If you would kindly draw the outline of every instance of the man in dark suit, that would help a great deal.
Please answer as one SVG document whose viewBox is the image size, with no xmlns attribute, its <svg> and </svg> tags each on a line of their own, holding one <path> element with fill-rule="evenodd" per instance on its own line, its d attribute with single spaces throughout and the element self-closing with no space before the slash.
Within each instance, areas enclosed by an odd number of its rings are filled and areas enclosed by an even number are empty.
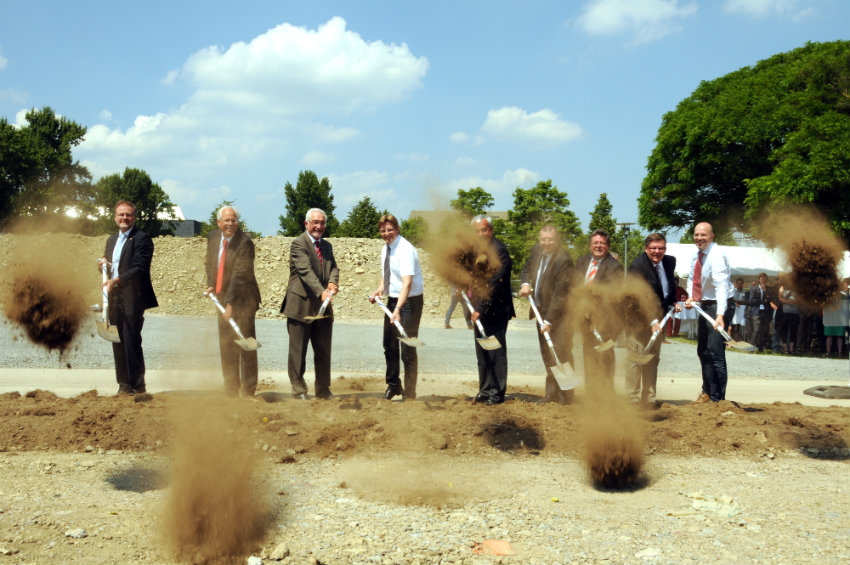
<svg viewBox="0 0 850 565">
<path fill-rule="evenodd" d="M 290 249 L 290 276 L 281 311 L 287 318 L 287 327 L 289 338 L 288 371 L 294 397 L 300 399 L 306 399 L 307 387 L 304 377 L 308 342 L 311 343 L 314 355 L 315 381 L 315 397 L 322 399 L 330 399 L 330 373 L 333 318 L 332 307 L 332 297 L 338 290 L 339 273 L 331 245 L 322 236 L 325 230 L 327 216 L 321 209 L 313 208 L 307 212 L 305 219 L 305 233 L 293 240 Z M 324 318 L 314 321 L 304 319 L 308 316 L 316 316 L 325 299 L 331 299 Z"/>
<path fill-rule="evenodd" d="M 571 335 L 564 323 L 567 297 L 573 272 L 573 261 L 569 254 L 562 248 L 558 231 L 553 225 L 545 225 L 540 229 L 538 242 L 532 249 L 531 254 L 522 269 L 520 295 L 524 297 L 532 297 L 544 322 L 538 333 L 540 349 L 546 372 L 545 387 L 545 397 L 548 402 L 570 403 L 574 390 L 561 391 L 550 368 L 556 364 L 543 334 L 549 331 L 558 360 L 562 363 L 572 363 Z M 535 319 L 533 310 L 529 309 L 529 319 Z"/>
<path fill-rule="evenodd" d="M 108 294 L 109 308 L 108 314 L 109 322 L 117 327 L 120 343 L 112 343 L 119 394 L 133 394 L 146 392 L 144 359 L 141 334 L 144 321 L 144 313 L 146 309 L 159 306 L 151 284 L 150 270 L 154 248 L 152 240 L 146 233 L 135 227 L 136 209 L 132 203 L 122 200 L 116 204 L 114 218 L 120 232 L 108 238 L 103 257 L 98 260 L 99 265 L 108 264 L 109 278 L 103 285 Z"/>
<path fill-rule="evenodd" d="M 246 338 L 256 337 L 255 318 L 260 302 L 260 294 L 254 271 L 255 248 L 252 239 L 239 228 L 238 212 L 231 206 L 224 206 L 217 211 L 217 223 L 220 229 L 209 232 L 205 262 L 208 287 L 206 294 L 214 293 L 225 308 L 225 313 L 218 316 L 220 351 L 225 390 L 228 395 L 236 396 L 240 391 L 244 397 L 253 397 L 257 386 L 258 376 L 257 350 L 243 351 L 235 342 L 236 336 L 228 321 L 232 318 Z"/>
<path fill-rule="evenodd" d="M 603 340 L 613 339 L 617 335 L 610 334 L 602 324 L 603 320 L 590 320 L 592 327 L 585 324 L 583 331 L 583 353 L 586 388 L 590 394 L 613 394 L 614 389 L 613 382 L 615 367 L 615 356 L 613 348 L 600 352 L 593 349 L 600 343 L 591 332 L 591 328 L 599 331 Z M 621 284 L 624 273 L 622 265 L 610 254 L 610 238 L 606 230 L 596 229 L 591 233 L 590 246 L 590 253 L 581 257 L 577 262 L 575 273 L 577 282 L 592 285 Z M 600 309 L 602 305 L 590 305 L 591 310 Z"/>
<path fill-rule="evenodd" d="M 752 315 L 753 327 L 751 335 L 752 343 L 757 346 L 760 354 L 764 349 L 766 343 L 770 349 L 769 341 L 770 337 L 770 325 L 773 314 L 774 307 L 771 303 L 771 295 L 770 290 L 767 285 L 768 276 L 763 272 L 758 275 L 758 283 L 755 287 L 751 288 L 749 300 L 749 305 L 752 310 Z"/>
<path fill-rule="evenodd" d="M 653 332 L 660 329 L 659 322 L 671 306 L 681 312 L 681 307 L 676 302 L 676 285 L 674 279 L 676 257 L 666 255 L 666 237 L 659 233 L 651 233 L 645 240 L 645 252 L 637 257 L 628 267 L 629 274 L 640 277 L 648 283 L 658 300 L 659 309 L 655 313 L 650 327 L 627 328 L 631 336 L 636 342 L 646 346 Z M 627 394 L 634 403 L 653 408 L 657 406 L 656 395 L 657 372 L 661 346 L 664 338 L 660 333 L 649 352 L 654 356 L 646 365 L 627 363 L 626 380 Z"/>
<path fill-rule="evenodd" d="M 492 218 L 481 215 L 473 218 L 473 225 L 479 237 L 491 245 L 500 262 L 487 284 L 487 292 L 474 293 L 472 299 L 475 312 L 471 317 L 473 322 L 480 321 L 487 335 L 496 337 L 502 347 L 494 350 L 484 350 L 476 340 L 475 348 L 478 363 L 479 383 L 479 391 L 475 398 L 475 402 L 482 402 L 491 406 L 504 402 L 507 382 L 507 364 L 506 333 L 509 320 L 515 316 L 510 284 L 511 260 L 506 246 L 500 241 L 494 238 Z M 475 332 L 476 337 L 486 337 L 480 335 L 476 327 Z"/>
</svg>

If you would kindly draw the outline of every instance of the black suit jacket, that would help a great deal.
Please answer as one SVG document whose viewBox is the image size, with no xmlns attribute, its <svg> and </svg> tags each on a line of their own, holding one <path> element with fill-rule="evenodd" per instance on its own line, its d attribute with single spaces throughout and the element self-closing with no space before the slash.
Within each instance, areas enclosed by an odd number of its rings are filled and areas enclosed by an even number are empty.
<svg viewBox="0 0 850 565">
<path fill-rule="evenodd" d="M 553 254 L 542 276 L 537 280 L 540 263 L 543 257 L 543 252 L 540 244 L 535 244 L 528 259 L 523 267 L 521 274 L 521 284 L 528 284 L 536 290 L 535 302 L 543 319 L 554 324 L 563 320 L 566 307 L 566 300 L 571 284 L 571 279 L 573 275 L 573 261 L 569 254 L 560 247 Z M 533 310 L 529 307 L 529 319 L 534 318 Z"/>
<path fill-rule="evenodd" d="M 151 283 L 150 270 L 154 248 L 153 239 L 140 229 L 134 227 L 129 230 L 127 239 L 121 251 L 118 273 L 119 283 L 113 287 L 109 297 L 110 305 L 110 320 L 114 323 L 113 313 L 120 309 L 126 316 L 141 316 L 146 309 L 159 306 Z M 118 237 L 117 233 L 109 237 L 106 244 L 104 255 L 110 262 Z"/>
<path fill-rule="evenodd" d="M 495 272 L 488 282 L 489 296 L 473 296 L 473 306 L 480 315 L 481 322 L 485 325 L 496 325 L 505 324 L 515 316 L 510 280 L 512 267 L 510 255 L 505 245 L 497 239 L 493 238 L 491 244 L 497 254 L 501 264 L 499 269 Z"/>
<path fill-rule="evenodd" d="M 665 272 L 665 277 L 667 281 L 668 291 L 666 298 L 663 293 L 663 287 L 656 268 L 647 254 L 644 252 L 637 257 L 629 266 L 628 270 L 630 274 L 634 274 L 643 278 L 651 287 L 658 298 L 663 316 L 669 307 L 673 305 L 676 301 L 676 286 L 673 281 L 675 267 L 676 265 L 676 257 L 669 255 L 665 255 L 662 259 L 661 263 Z"/>
<path fill-rule="evenodd" d="M 253 311 L 258 309 L 261 298 L 254 270 L 255 248 L 250 236 L 238 229 L 227 246 L 221 291 L 217 296 L 223 305 L 231 304 L 234 309 Z M 222 235 L 221 230 L 214 230 L 208 234 L 208 238 L 205 262 L 208 287 L 216 288 L 218 258 Z"/>
<path fill-rule="evenodd" d="M 594 279 L 594 283 L 607 282 L 621 282 L 624 274 L 623 267 L 609 252 L 602 259 L 597 267 L 597 272 Z M 592 254 L 583 255 L 577 262 L 576 267 L 576 275 L 578 282 L 584 283 L 585 279 L 585 275 L 592 258 Z"/>
</svg>

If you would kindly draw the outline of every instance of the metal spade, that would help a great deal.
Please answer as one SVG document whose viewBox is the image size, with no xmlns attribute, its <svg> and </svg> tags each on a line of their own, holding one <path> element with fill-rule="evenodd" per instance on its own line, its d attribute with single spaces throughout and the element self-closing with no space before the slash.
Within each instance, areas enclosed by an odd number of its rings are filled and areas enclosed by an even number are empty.
<svg viewBox="0 0 850 565">
<path fill-rule="evenodd" d="M 229 323 L 237 335 L 239 339 L 234 340 L 237 345 L 242 349 L 246 351 L 256 351 L 261 346 L 255 338 L 246 338 L 242 333 L 234 319 L 230 317 Z M 208 296 L 215 304 L 221 313 L 225 314 L 225 309 L 212 291 Z"/>
<path fill-rule="evenodd" d="M 615 344 L 613 340 L 609 339 L 607 341 L 603 339 L 599 333 L 595 328 L 591 327 L 592 333 L 600 343 L 598 345 L 594 346 L 594 350 L 601 353 L 602 352 L 607 351 L 613 348 Z"/>
<path fill-rule="evenodd" d="M 485 336 L 481 338 L 476 338 L 476 340 L 483 349 L 488 350 L 500 349 L 501 345 L 495 336 L 486 336 L 483 326 L 479 320 L 476 320 L 475 323 L 479 331 L 480 335 Z M 460 292 L 463 299 L 471 314 L 475 313 L 474 308 L 465 292 Z"/>
<path fill-rule="evenodd" d="M 725 330 L 721 326 L 714 329 L 716 329 L 721 335 L 727 344 L 736 349 L 744 351 L 753 351 L 757 349 L 755 346 L 747 342 L 733 340 Z M 695 304 L 692 307 L 700 314 L 714 327 L 715 319 L 711 318 L 705 311 Z"/>
<path fill-rule="evenodd" d="M 652 335 L 647 345 L 644 347 L 642 351 L 628 351 L 627 358 L 633 363 L 639 365 L 645 365 L 655 357 L 655 353 L 649 353 L 650 350 L 673 313 L 674 307 L 670 307 L 665 315 L 660 322 L 660 327 Z"/>
<path fill-rule="evenodd" d="M 398 320 L 393 321 L 401 337 L 398 338 L 400 342 L 412 347 L 417 347 L 426 344 L 417 337 L 409 337 Z M 392 320 L 392 313 L 377 296 L 374 299 L 375 303 L 380 307 L 390 320 Z"/>
<path fill-rule="evenodd" d="M 307 321 L 313 321 L 321 319 L 328 317 L 325 313 L 326 310 L 334 293 L 333 291 L 330 291 L 330 295 L 323 301 L 318 312 L 315 316 L 306 316 L 303 318 Z"/>
<path fill-rule="evenodd" d="M 561 363 L 558 358 L 548 330 L 543 333 L 546 342 L 554 359 L 556 364 L 550 369 L 558 385 L 561 390 L 572 390 L 578 386 L 579 381 L 571 367 L 568 363 L 569 373 Z M 531 294 L 528 299 L 540 328 L 544 327 L 544 323 Z"/>
<path fill-rule="evenodd" d="M 95 322 L 99 336 L 108 341 L 115 343 L 120 343 L 120 338 L 116 326 L 110 326 L 108 320 L 108 294 L 106 288 L 102 287 L 103 302 L 102 313 L 102 319 Z M 107 262 L 105 261 L 101 264 L 102 276 L 102 282 L 104 283 L 108 280 L 107 271 Z"/>
</svg>

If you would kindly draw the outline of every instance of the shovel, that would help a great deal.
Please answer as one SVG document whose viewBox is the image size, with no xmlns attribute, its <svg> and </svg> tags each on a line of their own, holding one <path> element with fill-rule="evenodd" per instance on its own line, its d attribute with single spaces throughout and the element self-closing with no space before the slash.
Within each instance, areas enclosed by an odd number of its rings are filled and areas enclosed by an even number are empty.
<svg viewBox="0 0 850 565">
<path fill-rule="evenodd" d="M 331 291 L 329 296 L 323 301 L 318 312 L 316 316 L 306 316 L 303 318 L 307 321 L 313 321 L 321 319 L 326 318 L 325 312 L 327 308 L 334 293 Z"/>
<path fill-rule="evenodd" d="M 97 329 L 99 336 L 108 341 L 115 343 L 120 343 L 120 338 L 116 326 L 110 326 L 108 322 L 108 294 L 106 288 L 102 287 L 103 302 L 102 313 L 102 319 L 96 322 Z M 105 260 L 102 264 L 102 281 L 104 284 L 107 280 L 107 263 Z"/>
<path fill-rule="evenodd" d="M 736 349 L 744 351 L 753 351 L 757 349 L 755 346 L 747 342 L 733 340 L 725 330 L 721 327 L 715 328 L 721 335 L 727 344 Z M 715 319 L 711 318 L 705 311 L 695 304 L 692 307 L 707 320 L 713 327 L 715 323 Z"/>
<path fill-rule="evenodd" d="M 261 346 L 255 338 L 247 338 L 243 335 L 236 322 L 230 317 L 229 323 L 239 338 L 233 341 L 243 350 L 248 351 L 256 351 Z M 225 309 L 212 291 L 208 296 L 215 304 L 221 313 L 225 314 Z"/>
<path fill-rule="evenodd" d="M 480 338 L 476 338 L 476 340 L 483 349 L 488 350 L 500 349 L 501 345 L 496 337 L 492 336 L 487 336 L 479 319 L 474 322 L 478 328 L 480 334 L 485 337 Z M 467 307 L 469 308 L 470 314 L 474 314 L 475 312 L 474 308 L 465 292 L 462 292 L 461 294 Z"/>
<path fill-rule="evenodd" d="M 426 344 L 417 337 L 409 337 L 398 320 L 393 321 L 401 337 L 398 338 L 400 342 L 412 347 L 417 347 Z M 375 303 L 379 306 L 391 321 L 393 316 L 391 311 L 384 305 L 380 299 L 376 296 L 374 299 Z"/>
<path fill-rule="evenodd" d="M 572 371 L 571 365 L 569 374 L 559 360 L 548 330 L 543 333 L 544 337 L 556 364 L 550 369 L 558 385 L 561 390 L 573 390 L 578 384 L 578 379 Z M 544 327 L 544 323 L 532 296 L 530 294 L 528 298 L 540 328 Z"/>
<path fill-rule="evenodd" d="M 648 343 L 642 352 L 634 351 L 630 351 L 627 355 L 628 359 L 633 363 L 639 365 L 645 365 L 656 355 L 649 352 L 655 342 L 671 316 L 674 309 L 672 306 L 661 321 L 659 329 L 654 332 L 653 333 Z"/>
<path fill-rule="evenodd" d="M 613 348 L 615 344 L 613 340 L 604 340 L 599 333 L 595 328 L 591 327 L 592 332 L 596 339 L 600 342 L 599 345 L 594 346 L 594 350 L 601 353 L 602 352 L 607 351 Z"/>
</svg>

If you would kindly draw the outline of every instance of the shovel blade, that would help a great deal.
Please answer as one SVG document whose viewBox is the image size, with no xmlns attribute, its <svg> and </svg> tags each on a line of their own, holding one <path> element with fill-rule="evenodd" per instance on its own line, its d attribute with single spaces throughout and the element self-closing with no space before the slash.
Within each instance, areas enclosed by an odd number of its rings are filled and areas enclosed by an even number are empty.
<svg viewBox="0 0 850 565">
<path fill-rule="evenodd" d="M 569 364 L 565 366 L 561 364 L 551 367 L 550 369 L 561 391 L 574 390 L 578 385 L 580 381 Z"/>
<path fill-rule="evenodd" d="M 654 354 L 650 353 L 645 353 L 630 351 L 627 355 L 628 360 L 633 363 L 637 365 L 645 365 L 651 361 L 655 356 Z"/>
<path fill-rule="evenodd" d="M 726 342 L 727 344 L 736 349 L 743 351 L 753 351 L 757 349 L 755 346 L 747 342 L 731 340 Z"/>
<path fill-rule="evenodd" d="M 116 326 L 109 326 L 107 322 L 101 321 L 96 322 L 97 329 L 99 336 L 108 341 L 115 343 L 120 343 L 121 341 Z"/>
<path fill-rule="evenodd" d="M 476 338 L 476 340 L 483 349 L 488 350 L 494 350 L 498 349 L 502 346 L 497 339 L 493 336 L 489 336 L 482 338 Z"/>
<path fill-rule="evenodd" d="M 329 316 L 322 314 L 318 314 L 314 316 L 305 316 L 304 319 L 306 321 L 314 321 L 326 318 Z"/>
<path fill-rule="evenodd" d="M 418 347 L 426 344 L 422 340 L 417 337 L 399 337 L 398 341 L 411 347 Z"/>
<path fill-rule="evenodd" d="M 603 342 L 598 345 L 594 346 L 594 350 L 598 352 L 602 352 L 607 351 L 613 348 L 615 344 L 614 341 L 610 339 L 604 342 Z"/>
<path fill-rule="evenodd" d="M 234 340 L 237 345 L 243 350 L 248 351 L 255 351 L 261 346 L 255 338 L 245 338 L 243 339 L 238 339 Z"/>
</svg>

